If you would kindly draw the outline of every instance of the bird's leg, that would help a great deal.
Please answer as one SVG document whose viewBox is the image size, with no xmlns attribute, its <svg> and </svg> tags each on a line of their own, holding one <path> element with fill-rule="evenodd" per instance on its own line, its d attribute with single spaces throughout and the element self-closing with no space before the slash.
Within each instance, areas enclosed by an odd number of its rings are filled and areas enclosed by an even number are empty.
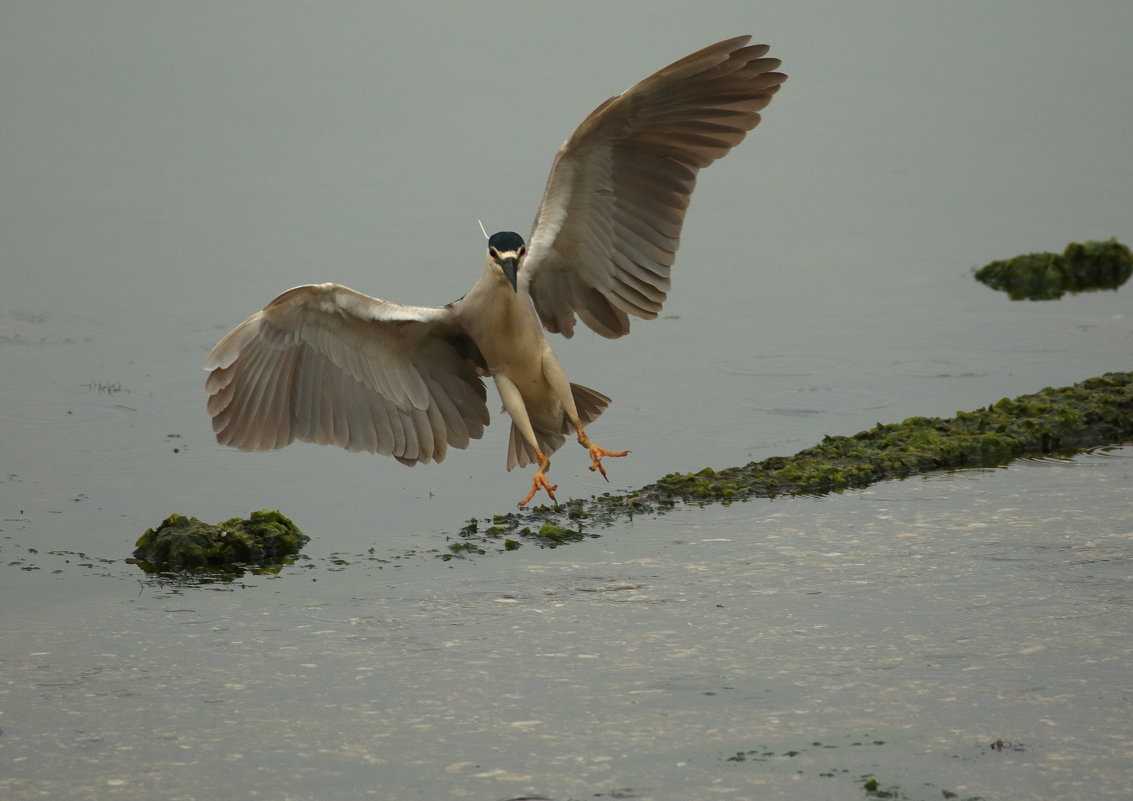
<svg viewBox="0 0 1133 801">
<path fill-rule="evenodd" d="M 576 423 L 577 437 L 579 444 L 588 449 L 592 463 L 589 468 L 592 471 L 599 471 L 604 478 L 608 481 L 606 471 L 601 461 L 602 457 L 625 457 L 630 451 L 612 452 L 607 450 L 590 441 L 583 428 L 581 423 Z"/>
<path fill-rule="evenodd" d="M 532 480 L 532 488 L 526 497 L 518 503 L 519 506 L 523 506 L 535 496 L 539 489 L 544 489 L 550 497 L 551 501 L 557 504 L 557 500 L 553 492 L 557 489 L 557 485 L 551 485 L 548 481 L 545 474 L 550 465 L 550 460 L 541 450 L 537 449 L 535 451 L 539 466 Z"/>
<path fill-rule="evenodd" d="M 588 449 L 592 463 L 589 468 L 592 471 L 599 471 L 608 482 L 608 477 L 601 461 L 603 456 L 620 457 L 627 455 L 630 451 L 614 452 L 606 450 L 591 442 L 586 434 L 574 400 L 571 386 L 560 364 L 548 347 L 543 356 L 543 369 L 544 375 L 561 403 L 565 414 L 575 427 L 579 444 Z"/>
<path fill-rule="evenodd" d="M 531 500 L 540 489 L 545 490 L 553 503 L 557 503 L 554 493 L 558 486 L 550 484 L 545 475 L 550 466 L 550 460 L 538 446 L 538 441 L 529 417 L 523 396 L 513 380 L 503 373 L 494 373 L 493 376 L 506 410 L 513 422 L 515 428 L 534 452 L 538 463 L 538 468 L 533 478 L 530 492 L 519 502 L 518 506 L 523 506 Z"/>
</svg>

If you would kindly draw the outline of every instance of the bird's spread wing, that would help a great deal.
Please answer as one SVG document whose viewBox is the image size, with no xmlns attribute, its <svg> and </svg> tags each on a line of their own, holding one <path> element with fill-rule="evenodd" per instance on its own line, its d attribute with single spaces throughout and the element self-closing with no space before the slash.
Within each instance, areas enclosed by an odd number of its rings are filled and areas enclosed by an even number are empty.
<svg viewBox="0 0 1133 801">
<path fill-rule="evenodd" d="M 247 450 L 264 450 L 282 447 L 296 440 L 392 455 L 405 464 L 443 460 L 448 445 L 462 449 L 481 435 L 489 419 L 484 383 L 477 373 L 478 352 L 460 328 L 452 309 L 406 306 L 373 298 L 337 284 L 326 283 L 289 289 L 228 334 L 213 350 L 206 361 L 208 408 L 219 443 Z"/>
<path fill-rule="evenodd" d="M 647 319 L 655 318 L 666 298 L 683 220 L 699 169 L 726 155 L 760 120 L 759 110 L 766 106 L 787 76 L 775 72 L 780 60 L 766 57 L 767 45 L 746 46 L 751 37 L 744 36 L 717 43 L 668 66 L 599 106 L 585 119 L 557 153 L 529 242 L 529 251 L 521 274 L 546 329 L 572 336 L 576 313 L 592 330 L 613 339 L 629 332 L 629 315 Z"/>
</svg>

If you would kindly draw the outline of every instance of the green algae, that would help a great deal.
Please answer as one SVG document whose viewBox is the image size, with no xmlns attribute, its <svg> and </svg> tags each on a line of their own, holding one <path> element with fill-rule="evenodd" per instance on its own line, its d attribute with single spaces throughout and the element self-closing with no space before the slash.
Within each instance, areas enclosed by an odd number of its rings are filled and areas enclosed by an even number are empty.
<svg viewBox="0 0 1133 801">
<path fill-rule="evenodd" d="M 743 500 L 791 495 L 820 495 L 938 470 L 996 466 L 1026 455 L 1064 455 L 1133 439 L 1133 373 L 1113 372 L 1069 386 L 999 400 L 986 407 L 947 418 L 913 416 L 899 423 L 880 424 L 851 436 L 828 436 L 815 446 L 786 457 L 774 457 L 742 466 L 667 475 L 654 483 L 625 494 L 607 493 L 587 499 L 571 499 L 557 506 L 540 506 L 491 517 L 484 532 L 473 518 L 459 535 L 466 542 L 475 540 L 477 552 L 494 543 L 512 551 L 524 543 L 550 548 L 597 535 L 592 531 L 640 513 L 662 513 L 681 504 L 730 503 Z M 450 546 L 450 557 L 476 551 Z"/>
<path fill-rule="evenodd" d="M 277 511 L 264 510 L 251 513 L 248 519 L 233 518 L 218 525 L 206 524 L 196 518 L 173 514 L 155 528 L 149 529 L 138 539 L 132 561 L 148 573 L 184 572 L 218 574 L 230 579 L 241 576 L 247 570 L 257 573 L 276 572 L 293 558 L 310 539 L 289 519 Z"/>
<path fill-rule="evenodd" d="M 826 436 L 821 443 L 789 457 L 775 457 L 742 467 L 667 476 L 642 491 L 660 497 L 676 497 L 683 501 L 730 500 L 754 496 L 771 497 L 784 494 L 820 494 L 935 470 L 998 465 L 1023 455 L 1067 453 L 1133 436 L 1133 373 L 1111 373 L 1070 387 L 1045 389 L 1038 393 L 999 401 L 981 410 L 957 413 L 953 418 L 913 417 L 900 423 L 881 424 L 852 436 Z"/>
<path fill-rule="evenodd" d="M 1069 244 L 1061 255 L 1047 252 L 1023 254 L 1007 260 L 991 262 L 975 272 L 975 278 L 991 288 L 1007 292 L 1011 300 L 1051 300 L 1061 298 L 1066 292 L 1075 293 L 1105 289 L 1116 289 L 1125 283 L 1133 272 L 1133 255 L 1128 247 L 1112 238 L 1106 241 L 1091 241 Z"/>
<path fill-rule="evenodd" d="M 1024 455 L 1066 453 L 1127 439 L 1133 434 L 1133 373 L 1110 373 L 1069 387 L 1051 388 L 1015 398 L 1005 398 L 985 408 L 957 414 L 952 418 L 912 417 L 900 423 L 881 424 L 852 436 L 826 436 L 820 444 L 789 457 L 776 457 L 717 472 L 707 469 L 694 474 L 672 474 L 642 490 L 642 494 L 660 499 L 675 498 L 685 502 L 720 501 L 791 494 L 822 494 L 935 470 L 998 465 Z"/>
</svg>

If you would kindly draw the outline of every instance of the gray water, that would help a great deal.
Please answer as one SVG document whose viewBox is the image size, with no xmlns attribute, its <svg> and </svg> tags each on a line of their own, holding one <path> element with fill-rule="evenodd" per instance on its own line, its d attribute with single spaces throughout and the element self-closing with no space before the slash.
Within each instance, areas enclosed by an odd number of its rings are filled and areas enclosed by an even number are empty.
<svg viewBox="0 0 1133 801">
<path fill-rule="evenodd" d="M 611 465 L 608 488 L 572 445 L 554 458 L 561 498 L 641 486 L 668 472 L 741 464 L 912 415 L 943 415 L 1128 366 L 1133 330 L 1125 290 L 1016 304 L 974 282 L 970 270 L 996 258 L 1130 233 L 1133 8 L 1124 3 L 756 4 L 497 4 L 285 9 L 274 4 L 12 4 L 0 9 L 1 198 L 0 203 L 0 796 L 17 799 L 370 798 L 861 798 L 868 775 L 903 798 L 1126 798 L 1132 781 L 1129 449 L 895 482 L 824 498 L 763 501 L 634 520 L 573 546 L 445 562 L 436 558 L 466 519 L 507 512 L 527 489 L 527 474 L 504 472 L 505 425 L 440 465 L 407 469 L 390 460 L 307 446 L 247 455 L 215 446 L 204 411 L 202 359 L 228 329 L 290 285 L 330 279 L 391 300 L 439 305 L 461 295 L 478 278 L 483 241 L 477 227 L 527 229 L 555 148 L 592 106 L 667 62 L 721 37 L 749 31 L 771 44 L 791 78 L 751 138 L 699 181 L 664 317 L 613 343 L 585 334 L 554 344 L 571 377 L 616 399 L 591 432 L 604 447 L 634 451 Z M 174 511 L 214 522 L 260 508 L 280 508 L 313 537 L 303 560 L 276 576 L 194 588 L 151 582 L 124 561 L 140 533 Z"/>
</svg>

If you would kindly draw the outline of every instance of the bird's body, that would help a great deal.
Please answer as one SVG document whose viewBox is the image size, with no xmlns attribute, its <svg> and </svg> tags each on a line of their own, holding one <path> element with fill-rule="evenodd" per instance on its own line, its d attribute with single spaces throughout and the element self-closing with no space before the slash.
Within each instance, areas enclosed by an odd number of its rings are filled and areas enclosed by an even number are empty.
<svg viewBox="0 0 1133 801">
<path fill-rule="evenodd" d="M 584 430 L 611 402 L 604 394 L 569 382 L 543 331 L 572 336 L 575 316 L 609 339 L 629 332 L 629 316 L 655 318 L 667 294 L 682 222 L 698 169 L 725 155 L 759 120 L 759 114 L 784 79 L 762 45 L 745 47 L 748 36 L 715 44 L 674 63 L 596 108 L 558 151 L 528 245 L 516 232 L 501 232 L 490 237 L 483 275 L 464 297 L 443 307 L 406 306 L 374 298 L 336 284 L 305 285 L 286 291 L 223 338 L 207 359 L 209 407 L 218 441 L 247 451 L 280 448 L 296 439 L 391 455 L 406 465 L 444 459 L 448 445 L 461 449 L 480 436 L 489 419 L 482 376 L 492 376 L 512 424 L 507 467 L 539 464 L 525 503 L 541 488 L 554 500 L 554 487 L 545 479 L 550 457 L 572 432 L 591 455 L 591 469 L 604 472 L 602 456 L 624 456 L 593 445 Z"/>
<path fill-rule="evenodd" d="M 530 296 L 515 289 L 490 259 L 481 279 L 457 306 L 457 316 L 482 355 L 485 371 L 493 377 L 505 408 L 515 424 L 521 427 L 524 414 L 536 431 L 558 434 L 564 414 L 565 375 L 546 339 Z M 476 309 L 476 314 L 466 314 L 465 309 Z"/>
</svg>

